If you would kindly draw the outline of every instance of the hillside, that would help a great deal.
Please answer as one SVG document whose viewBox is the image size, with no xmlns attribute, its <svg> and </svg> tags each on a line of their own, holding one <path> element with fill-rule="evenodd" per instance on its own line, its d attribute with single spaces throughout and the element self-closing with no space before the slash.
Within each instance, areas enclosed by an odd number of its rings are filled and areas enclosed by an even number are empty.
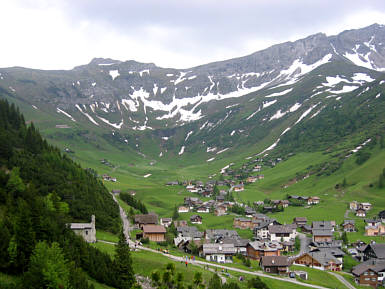
<svg viewBox="0 0 385 289">
<path fill-rule="evenodd" d="M 114 261 L 106 254 L 92 247 L 68 228 L 66 224 L 74 220 L 89 221 L 92 213 L 96 215 L 98 228 L 118 232 L 120 225 L 118 208 L 105 188 L 92 173 L 82 168 L 45 141 L 33 124 L 26 125 L 24 118 L 15 106 L 1 99 L 0 104 L 0 245 L 0 271 L 15 277 L 16 282 L 4 287 L 1 283 L 0 288 L 95 288 L 88 284 L 89 276 L 103 283 L 121 288 L 122 276 L 118 269 L 119 261 Z M 130 272 L 124 272 L 125 276 Z M 131 278 L 131 284 L 135 281 Z"/>
</svg>

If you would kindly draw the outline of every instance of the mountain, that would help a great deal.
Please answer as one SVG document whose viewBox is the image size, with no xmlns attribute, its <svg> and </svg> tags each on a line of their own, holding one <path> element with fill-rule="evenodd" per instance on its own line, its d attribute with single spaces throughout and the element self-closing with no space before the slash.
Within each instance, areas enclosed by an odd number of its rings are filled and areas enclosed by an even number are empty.
<svg viewBox="0 0 385 289">
<path fill-rule="evenodd" d="M 343 107 L 359 96 L 371 103 L 382 103 L 385 73 L 385 26 L 375 24 L 361 29 L 345 31 L 335 36 L 330 36 L 320 33 L 296 41 L 279 44 L 243 57 L 203 65 L 187 69 L 160 68 L 154 64 L 96 58 L 86 65 L 76 67 L 68 71 L 44 71 L 17 67 L 0 69 L 0 89 L 7 98 L 15 100 L 25 110 L 33 108 L 36 112 L 35 119 L 42 129 L 61 131 L 63 127 L 77 128 L 87 140 L 96 143 L 101 136 L 106 142 L 122 149 L 159 159 L 166 156 L 183 158 L 186 153 L 198 153 L 200 161 L 207 160 L 213 161 L 222 153 L 238 152 L 253 145 L 256 152 L 277 144 L 289 130 L 322 118 L 324 111 Z M 56 139 L 68 140 L 70 136 L 60 132 L 55 135 Z M 378 93 L 373 97 L 373 90 Z"/>
</svg>

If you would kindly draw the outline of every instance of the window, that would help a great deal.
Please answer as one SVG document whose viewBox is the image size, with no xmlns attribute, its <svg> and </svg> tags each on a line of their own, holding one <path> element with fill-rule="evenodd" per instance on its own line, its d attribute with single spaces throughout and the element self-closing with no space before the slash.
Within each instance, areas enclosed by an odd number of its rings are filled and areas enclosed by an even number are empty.
<svg viewBox="0 0 385 289">
<path fill-rule="evenodd" d="M 372 281 L 377 281 L 377 279 L 376 278 L 372 278 Z"/>
<path fill-rule="evenodd" d="M 88 235 L 88 230 L 85 231 L 86 235 Z"/>
<path fill-rule="evenodd" d="M 270 272 L 270 268 L 266 268 L 266 272 Z"/>
<path fill-rule="evenodd" d="M 367 276 L 368 274 L 368 272 L 365 272 L 364 275 Z"/>
<path fill-rule="evenodd" d="M 365 278 L 365 281 L 370 281 L 370 278 Z"/>
<path fill-rule="evenodd" d="M 370 272 L 370 275 L 374 275 L 374 272 Z"/>
</svg>

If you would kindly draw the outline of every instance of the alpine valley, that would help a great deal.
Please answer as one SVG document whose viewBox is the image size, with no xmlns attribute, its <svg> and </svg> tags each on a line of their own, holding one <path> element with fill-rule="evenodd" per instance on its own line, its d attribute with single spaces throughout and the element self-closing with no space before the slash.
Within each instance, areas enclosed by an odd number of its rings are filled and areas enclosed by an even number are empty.
<svg viewBox="0 0 385 289">
<path fill-rule="evenodd" d="M 318 196 L 318 205 L 303 206 L 295 200 L 283 210 L 264 211 L 272 206 L 258 207 L 281 224 L 291 223 L 295 217 L 306 217 L 308 221 L 332 220 L 341 225 L 347 219 L 355 221 L 357 231 L 347 233 L 347 242 L 383 240 L 380 236 L 366 236 L 364 221 L 353 210 L 347 209 L 350 202 L 371 203 L 368 217 L 374 217 L 385 208 L 384 188 L 385 182 L 385 25 L 374 24 L 365 28 L 345 31 L 333 37 L 320 33 L 296 41 L 278 44 L 246 56 L 185 69 L 163 68 L 150 63 L 99 58 L 70 70 L 47 71 L 18 67 L 0 68 L 0 97 L 18 106 L 27 123 L 37 128 L 50 145 L 44 143 L 45 149 L 60 155 L 51 145 L 59 147 L 64 155 L 63 165 L 72 160 L 91 170 L 93 176 L 103 180 L 103 185 L 86 175 L 93 187 L 82 186 L 83 193 L 93 199 L 89 204 L 70 190 L 75 181 L 68 182 L 65 193 L 57 192 L 61 199 L 70 196 L 71 219 L 88 221 L 93 207 L 97 207 L 96 218 L 97 238 L 110 242 L 117 242 L 118 220 L 118 208 L 104 187 L 132 194 L 116 198 L 128 215 L 146 211 L 155 212 L 161 217 L 174 217 L 191 222 L 194 212 L 179 214 L 177 208 L 199 192 L 184 188 L 216 180 L 215 195 L 198 196 L 204 201 L 218 202 L 219 191 L 230 187 L 231 199 L 239 210 L 220 216 L 208 209 L 197 227 L 202 232 L 207 229 L 233 229 L 234 216 L 245 216 L 245 206 L 258 210 L 257 203 L 267 204 L 300 197 Z M 133 252 L 135 272 L 143 276 L 150 276 L 153 269 L 158 269 L 170 260 L 147 251 Z M 323 271 L 300 267 L 311 275 L 309 283 L 330 288 L 342 285 L 338 280 L 341 275 L 333 276 Z M 261 278 L 272 288 L 303 288 L 297 284 L 265 276 Z M 242 230 L 237 227 L 237 231 L 243 239 L 253 239 L 253 230 Z M 111 245 L 97 242 L 95 246 L 111 254 Z M 199 268 L 206 283 L 211 277 L 210 273 Z M 233 273 L 228 279 L 237 281 L 242 273 Z M 107 281 L 97 279 L 93 273 L 87 271 L 88 275 L 103 283 Z M 177 263 L 177 270 L 184 271 L 184 264 Z M 170 246 L 173 254 L 182 254 L 174 247 Z M 242 266 L 242 257 L 233 267 Z M 154 249 L 159 245 L 152 243 L 148 246 Z M 52 156 L 50 169 L 55 162 Z M 243 190 L 234 189 L 240 184 Z"/>
</svg>

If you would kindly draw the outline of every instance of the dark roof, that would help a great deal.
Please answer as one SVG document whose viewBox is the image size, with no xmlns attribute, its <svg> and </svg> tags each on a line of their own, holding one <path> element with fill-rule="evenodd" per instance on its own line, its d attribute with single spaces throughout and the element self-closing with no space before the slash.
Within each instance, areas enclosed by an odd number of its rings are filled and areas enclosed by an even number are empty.
<svg viewBox="0 0 385 289">
<path fill-rule="evenodd" d="M 268 267 L 277 266 L 289 266 L 289 260 L 287 256 L 262 256 L 261 261 L 261 266 L 270 266 Z"/>
<path fill-rule="evenodd" d="M 164 226 L 158 225 L 144 225 L 143 228 L 143 232 L 146 233 L 166 233 L 166 230 Z"/>
<path fill-rule="evenodd" d="M 265 241 L 267 242 L 259 241 L 248 242 L 248 246 L 252 247 L 254 250 L 259 251 L 273 251 L 282 250 L 283 247 L 279 242 L 275 241 Z"/>
<path fill-rule="evenodd" d="M 348 224 L 355 225 L 355 220 L 344 220 L 343 226 L 348 225 Z"/>
<path fill-rule="evenodd" d="M 385 270 L 385 260 L 370 259 L 366 261 L 353 267 L 352 271 L 353 275 L 358 276 L 362 275 L 365 272 L 370 269 L 371 270 L 378 273 Z"/>
<path fill-rule="evenodd" d="M 312 224 L 312 228 L 318 230 L 332 230 L 333 227 L 331 221 L 313 221 Z"/>
<path fill-rule="evenodd" d="M 341 248 L 342 246 L 342 240 L 333 240 L 330 242 L 312 242 L 311 244 L 318 248 Z"/>
<path fill-rule="evenodd" d="M 135 223 L 142 224 L 157 224 L 158 222 L 158 215 L 154 213 L 148 213 L 150 214 L 135 215 Z"/>
<path fill-rule="evenodd" d="M 294 220 L 296 222 L 307 222 L 307 218 L 305 217 L 295 217 Z"/>
<path fill-rule="evenodd" d="M 271 234 L 284 233 L 289 233 L 289 234 L 293 232 L 293 227 L 288 225 L 272 225 L 268 227 L 270 235 Z"/>
<path fill-rule="evenodd" d="M 213 244 L 203 244 L 203 253 L 204 255 L 209 254 L 230 254 L 232 255 L 236 253 L 236 249 L 233 244 L 221 244 L 215 243 Z"/>
<path fill-rule="evenodd" d="M 333 234 L 331 230 L 319 230 L 313 229 L 312 232 L 313 236 L 333 236 Z"/>
<path fill-rule="evenodd" d="M 327 252 L 311 252 L 307 253 L 304 253 L 310 256 L 324 266 L 330 265 L 329 264 L 329 262 L 332 261 L 337 264 L 341 264 L 342 262 L 340 261 L 335 257 L 329 253 Z M 304 254 L 298 257 L 298 258 L 302 257 Z"/>
<path fill-rule="evenodd" d="M 322 252 L 330 254 L 336 257 L 339 256 L 344 256 L 345 254 L 341 249 L 337 248 L 318 248 L 312 252 Z"/>
<path fill-rule="evenodd" d="M 232 238 L 224 238 L 222 241 L 223 244 L 233 244 L 235 248 L 236 247 L 246 247 L 249 242 L 249 240 L 248 239 Z"/>
<path fill-rule="evenodd" d="M 233 238 L 239 238 L 239 237 L 238 233 L 234 230 L 218 229 L 208 229 L 207 228 L 206 233 L 207 238 L 211 239 L 224 238 L 230 237 Z"/>
<path fill-rule="evenodd" d="M 385 243 L 377 243 L 375 244 L 371 244 L 367 246 L 370 247 L 371 247 L 375 254 L 378 259 L 385 259 Z"/>
</svg>

